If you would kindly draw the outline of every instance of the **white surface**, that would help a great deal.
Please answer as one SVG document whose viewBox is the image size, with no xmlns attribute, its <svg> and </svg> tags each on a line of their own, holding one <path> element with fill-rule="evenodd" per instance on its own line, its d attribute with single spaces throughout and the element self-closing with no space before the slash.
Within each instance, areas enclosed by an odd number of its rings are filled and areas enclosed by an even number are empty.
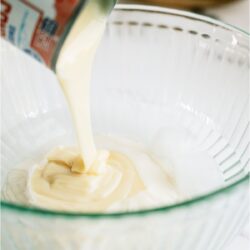
<svg viewBox="0 0 250 250">
<path fill-rule="evenodd" d="M 248 221 L 247 225 L 242 229 L 241 233 L 234 238 L 225 248 L 224 250 L 249 250 L 250 248 L 250 222 Z"/>
<path fill-rule="evenodd" d="M 226 22 L 244 30 L 249 32 L 250 31 L 249 18 L 249 0 L 239 0 L 226 5 L 222 5 L 221 7 L 212 8 L 206 11 L 207 14 L 209 14 L 213 15 L 218 18 L 222 21 Z"/>
</svg>

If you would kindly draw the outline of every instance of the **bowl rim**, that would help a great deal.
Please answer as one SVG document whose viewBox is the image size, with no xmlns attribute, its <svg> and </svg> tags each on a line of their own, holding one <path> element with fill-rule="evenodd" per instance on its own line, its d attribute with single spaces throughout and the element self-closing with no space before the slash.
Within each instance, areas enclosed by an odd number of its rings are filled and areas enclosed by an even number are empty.
<svg viewBox="0 0 250 250">
<path fill-rule="evenodd" d="M 229 185 L 198 196 L 176 203 L 155 208 L 145 209 L 133 211 L 123 212 L 99 213 L 74 212 L 70 212 L 58 211 L 33 207 L 29 207 L 1 200 L 1 208 L 9 210 L 15 212 L 20 212 L 35 215 L 45 216 L 76 217 L 92 219 L 105 218 L 109 218 L 113 219 L 123 217 L 131 217 L 143 215 L 150 215 L 158 213 L 167 212 L 188 206 L 199 204 L 204 201 L 210 200 L 219 196 L 220 195 L 231 192 L 237 187 L 242 186 L 248 183 L 250 179 L 250 174 L 249 171 L 246 175 L 237 181 L 232 183 Z M 249 39 L 250 35 L 247 31 L 241 29 L 229 24 L 219 21 L 215 20 L 215 19 L 197 14 L 194 14 L 186 11 L 173 9 L 162 7 L 152 6 L 133 4 L 118 4 L 115 6 L 115 10 L 120 11 L 135 11 L 152 13 L 165 14 L 183 17 L 200 21 L 219 26 L 228 30 L 238 32 L 245 36 Z"/>
<path fill-rule="evenodd" d="M 180 16 L 195 20 L 202 21 L 209 24 L 214 24 L 219 26 L 228 30 L 239 32 L 245 35 L 249 38 L 250 36 L 250 32 L 247 31 L 241 28 L 234 25 L 221 20 L 217 20 L 214 18 L 207 16 L 195 13 L 190 12 L 188 11 L 171 8 L 157 6 L 153 5 L 133 4 L 117 4 L 114 9 L 120 11 L 124 10 L 125 11 L 135 11 L 146 12 L 162 14 L 171 14 L 176 16 Z"/>
</svg>

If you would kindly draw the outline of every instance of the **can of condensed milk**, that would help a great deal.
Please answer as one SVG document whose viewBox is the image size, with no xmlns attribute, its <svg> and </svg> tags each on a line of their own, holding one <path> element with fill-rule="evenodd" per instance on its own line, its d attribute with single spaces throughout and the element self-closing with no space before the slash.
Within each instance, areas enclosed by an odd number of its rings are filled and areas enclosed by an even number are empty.
<svg viewBox="0 0 250 250">
<path fill-rule="evenodd" d="M 66 37 L 80 12 L 83 11 L 85 6 L 88 1 L 95 1 L 105 13 L 109 13 L 115 4 L 115 0 L 45 0 L 41 1 L 33 0 L 1 0 L 1 36 L 10 42 L 14 45 L 30 55 L 37 60 L 46 65 L 50 68 L 54 69 L 58 56 Z"/>
</svg>

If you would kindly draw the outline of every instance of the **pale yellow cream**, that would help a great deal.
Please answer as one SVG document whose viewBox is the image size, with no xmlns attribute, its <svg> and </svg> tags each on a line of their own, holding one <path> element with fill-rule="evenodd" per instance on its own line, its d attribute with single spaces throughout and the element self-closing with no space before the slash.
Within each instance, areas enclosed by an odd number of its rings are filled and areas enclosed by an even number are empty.
<svg viewBox="0 0 250 250">
<path fill-rule="evenodd" d="M 78 160 L 80 156 L 76 149 L 68 148 L 57 148 L 49 154 L 45 163 L 35 169 L 32 173 L 30 183 L 32 191 L 31 197 L 35 205 L 38 205 L 45 208 L 66 210 L 99 212 L 107 210 L 113 203 L 135 195 L 145 189 L 143 184 L 132 162 L 124 155 L 118 152 L 111 152 L 105 160 L 105 171 L 101 174 L 92 173 L 84 174 L 75 173 L 72 169 L 74 165 Z"/>
</svg>

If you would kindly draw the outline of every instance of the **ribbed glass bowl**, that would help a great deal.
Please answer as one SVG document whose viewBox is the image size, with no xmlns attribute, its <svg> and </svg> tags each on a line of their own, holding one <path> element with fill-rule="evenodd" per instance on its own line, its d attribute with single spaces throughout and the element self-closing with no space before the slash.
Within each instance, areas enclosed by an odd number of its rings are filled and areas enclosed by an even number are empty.
<svg viewBox="0 0 250 250">
<path fill-rule="evenodd" d="M 27 172 L 18 166 L 25 161 L 32 163 L 56 145 L 67 145 L 75 142 L 74 132 L 65 100 L 53 73 L 14 48 L 3 42 L 1 53 L 4 62 L 1 81 L 2 125 L 1 145 L 2 243 L 2 250 L 23 249 L 47 249 L 60 250 L 65 249 L 110 250 L 149 249 L 186 250 L 220 250 L 240 229 L 248 217 L 249 205 L 248 181 L 249 151 L 249 38 L 247 34 L 232 27 L 209 18 L 174 10 L 152 7 L 120 5 L 113 12 L 108 22 L 106 32 L 96 58 L 91 89 L 91 102 L 93 126 L 96 133 L 112 133 L 138 140 L 149 146 L 158 131 L 168 139 L 168 132 L 177 126 L 180 131 L 188 131 L 188 137 L 183 138 L 179 145 L 192 144 L 192 151 L 187 158 L 186 151 L 176 161 L 175 167 L 183 182 L 183 190 L 187 190 L 194 197 L 182 202 L 148 210 L 107 214 L 93 214 L 58 212 L 39 209 L 24 205 L 25 184 Z"/>
</svg>

